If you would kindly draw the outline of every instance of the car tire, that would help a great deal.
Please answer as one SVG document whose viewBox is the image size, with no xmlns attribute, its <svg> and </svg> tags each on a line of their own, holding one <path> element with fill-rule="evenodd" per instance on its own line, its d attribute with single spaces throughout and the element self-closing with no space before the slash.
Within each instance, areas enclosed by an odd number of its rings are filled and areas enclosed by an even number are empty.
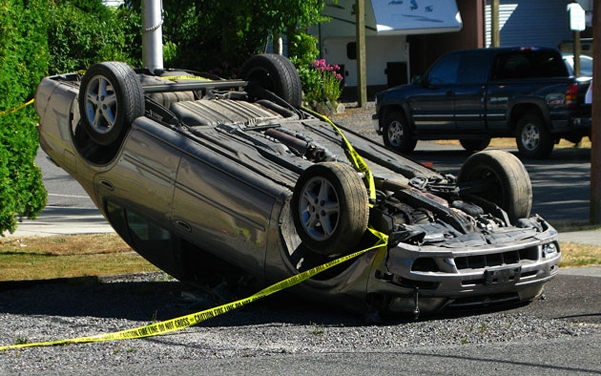
<svg viewBox="0 0 601 376">
<path fill-rule="evenodd" d="M 298 234 L 304 245 L 314 252 L 319 254 L 331 256 L 350 252 L 358 245 L 367 228 L 369 208 L 366 187 L 356 170 L 348 164 L 336 162 L 326 162 L 312 165 L 301 174 L 293 192 L 291 203 L 293 221 Z"/>
<path fill-rule="evenodd" d="M 483 137 L 485 138 L 475 139 L 460 139 L 459 141 L 461 145 L 466 151 L 471 152 L 476 152 L 481 151 L 485 149 L 490 145 L 491 139 L 490 137 Z"/>
<path fill-rule="evenodd" d="M 80 85 L 79 100 L 79 106 L 81 121 L 85 131 L 93 142 L 103 146 L 108 146 L 121 142 L 122 138 L 134 119 L 144 114 L 144 94 L 138 76 L 133 69 L 123 62 L 103 62 L 92 66 L 85 74 Z"/>
<path fill-rule="evenodd" d="M 260 54 L 252 57 L 245 62 L 241 69 L 241 75 L 244 80 L 257 83 L 262 87 L 274 93 L 294 107 L 299 108 L 302 104 L 302 86 L 298 72 L 292 63 L 286 57 L 276 54 Z"/>
<path fill-rule="evenodd" d="M 392 111 L 385 114 L 383 128 L 383 136 L 384 144 L 398 152 L 404 154 L 410 154 L 415 148 L 417 143 L 416 139 L 412 137 L 410 128 L 405 117 L 401 111 Z"/>
<path fill-rule="evenodd" d="M 519 119 L 517 123 L 517 132 L 516 141 L 520 155 L 524 156 L 525 158 L 538 159 L 543 159 L 549 157 L 554 147 L 554 142 L 552 136 L 545 126 L 545 125 L 541 117 L 535 114 L 526 114 Z"/>
<path fill-rule="evenodd" d="M 491 150 L 476 153 L 470 156 L 462 166 L 457 179 L 460 184 L 467 183 L 479 183 L 475 186 L 481 187 L 476 191 L 471 191 L 470 193 L 494 203 L 506 212 L 512 222 L 530 216 L 532 205 L 532 187 L 529 175 L 525 167 L 517 157 L 510 153 L 500 150 Z"/>
</svg>

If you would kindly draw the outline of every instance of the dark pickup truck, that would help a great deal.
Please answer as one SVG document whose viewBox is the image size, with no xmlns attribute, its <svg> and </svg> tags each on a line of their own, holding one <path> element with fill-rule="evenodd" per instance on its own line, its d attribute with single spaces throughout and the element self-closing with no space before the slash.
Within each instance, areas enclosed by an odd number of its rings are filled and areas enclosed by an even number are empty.
<svg viewBox="0 0 601 376">
<path fill-rule="evenodd" d="M 418 140 L 459 139 L 462 146 L 469 151 L 483 150 L 489 145 L 491 137 L 515 137 L 520 154 L 527 158 L 541 159 L 550 156 L 555 143 L 563 138 L 576 143 L 591 133 L 591 105 L 585 103 L 585 95 L 591 80 L 570 77 L 560 51 L 549 48 L 502 47 L 494 48 L 453 51 L 440 57 L 424 75 L 410 84 L 392 88 L 376 94 L 376 113 L 373 118 L 376 131 L 383 136 L 384 144 L 403 154 L 412 153 Z"/>
</svg>

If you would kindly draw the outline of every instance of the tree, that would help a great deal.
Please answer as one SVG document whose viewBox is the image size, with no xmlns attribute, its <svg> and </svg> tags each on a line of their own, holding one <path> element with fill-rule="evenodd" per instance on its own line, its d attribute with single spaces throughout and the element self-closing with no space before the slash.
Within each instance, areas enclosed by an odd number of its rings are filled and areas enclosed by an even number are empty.
<svg viewBox="0 0 601 376">
<path fill-rule="evenodd" d="M 46 201 L 46 194 L 41 177 L 41 172 L 34 162 L 38 147 L 35 112 L 31 106 L 20 107 L 31 99 L 40 80 L 47 73 L 48 47 L 46 39 L 47 0 L 31 0 L 27 2 L 15 0 L 0 0 L 0 92 L 4 93 L 0 97 L 0 233 L 14 230 L 18 219 L 23 216 L 33 218 L 44 208 Z"/>
<path fill-rule="evenodd" d="M 49 2 L 47 18 L 49 22 L 48 29 L 48 41 L 50 57 L 48 70 L 50 74 L 56 74 L 86 69 L 97 62 L 114 60 L 126 62 L 134 66 L 140 65 L 142 55 L 140 30 L 141 26 L 141 15 L 126 7 L 114 8 L 104 6 L 101 0 L 55 0 Z"/>
<path fill-rule="evenodd" d="M 176 67 L 208 71 L 227 77 L 235 77 L 239 67 L 252 55 L 264 52 L 270 35 L 283 33 L 291 28 L 313 25 L 322 20 L 321 11 L 325 4 L 325 0 L 175 0 L 164 3 L 163 44 L 170 50 L 166 57 L 165 66 Z M 129 0 L 126 5 L 141 14 L 141 0 Z"/>
</svg>

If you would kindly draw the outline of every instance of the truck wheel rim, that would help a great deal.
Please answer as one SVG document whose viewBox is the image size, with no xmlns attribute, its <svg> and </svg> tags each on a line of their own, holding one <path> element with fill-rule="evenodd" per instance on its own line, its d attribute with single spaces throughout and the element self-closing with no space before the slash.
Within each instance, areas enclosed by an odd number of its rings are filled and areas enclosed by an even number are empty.
<svg viewBox="0 0 601 376">
<path fill-rule="evenodd" d="M 540 142 L 540 133 L 538 129 L 535 125 L 531 124 L 527 124 L 523 129 L 521 137 L 523 146 L 528 150 L 535 150 L 538 146 Z"/>
<path fill-rule="evenodd" d="M 389 139 L 392 145 L 396 146 L 400 145 L 404 136 L 404 131 L 403 127 L 399 122 L 395 121 L 390 124 L 388 133 Z"/>
</svg>

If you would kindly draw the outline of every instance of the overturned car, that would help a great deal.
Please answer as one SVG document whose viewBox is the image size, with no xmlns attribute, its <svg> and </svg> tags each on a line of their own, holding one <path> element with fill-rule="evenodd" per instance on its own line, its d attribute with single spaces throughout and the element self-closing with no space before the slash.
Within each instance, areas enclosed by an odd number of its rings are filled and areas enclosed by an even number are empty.
<svg viewBox="0 0 601 376">
<path fill-rule="evenodd" d="M 251 276 L 257 286 L 265 286 L 376 243 L 372 229 L 389 236 L 387 244 L 328 270 L 293 288 L 301 296 L 359 312 L 371 311 L 386 314 L 432 313 L 448 307 L 467 308 L 498 303 L 528 302 L 542 293 L 543 285 L 557 274 L 560 258 L 557 231 L 538 215 L 531 215 L 532 193 L 529 176 L 520 161 L 509 153 L 494 150 L 477 153 L 467 159 L 457 177 L 443 174 L 404 157 L 347 129 L 341 128 L 301 106 L 301 83 L 294 67 L 284 56 L 264 54 L 251 57 L 242 68 L 242 80 L 227 80 L 186 71 L 166 70 L 152 74 L 115 61 L 93 65 L 83 76 L 76 73 L 45 77 L 38 87 L 34 104 L 40 117 L 39 133 L 42 148 L 56 164 L 73 176 L 85 189 L 118 234 L 143 257 L 183 282 L 203 284 L 208 274 L 219 272 Z"/>
</svg>

